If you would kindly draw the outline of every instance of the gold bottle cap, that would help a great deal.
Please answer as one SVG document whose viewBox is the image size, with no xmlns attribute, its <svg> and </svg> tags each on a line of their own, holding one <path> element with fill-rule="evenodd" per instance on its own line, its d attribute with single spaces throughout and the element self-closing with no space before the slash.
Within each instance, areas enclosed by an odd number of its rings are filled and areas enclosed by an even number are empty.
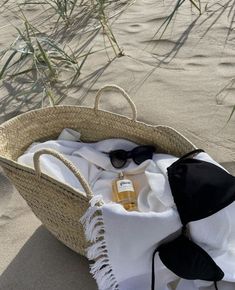
<svg viewBox="0 0 235 290">
<path fill-rule="evenodd" d="M 119 173 L 119 178 L 122 179 L 124 178 L 124 175 L 122 171 Z"/>
</svg>

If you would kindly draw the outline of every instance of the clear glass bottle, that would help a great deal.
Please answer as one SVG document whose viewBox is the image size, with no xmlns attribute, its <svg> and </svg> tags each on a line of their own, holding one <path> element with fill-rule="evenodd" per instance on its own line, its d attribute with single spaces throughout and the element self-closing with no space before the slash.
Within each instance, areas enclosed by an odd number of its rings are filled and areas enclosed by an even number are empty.
<svg viewBox="0 0 235 290">
<path fill-rule="evenodd" d="M 137 194 L 135 186 L 135 183 L 131 180 L 124 176 L 124 175 L 121 171 L 118 178 L 113 181 L 112 185 L 112 189 L 113 201 L 114 201 L 123 205 L 126 210 L 131 211 L 136 211 L 138 210 L 137 203 Z"/>
</svg>

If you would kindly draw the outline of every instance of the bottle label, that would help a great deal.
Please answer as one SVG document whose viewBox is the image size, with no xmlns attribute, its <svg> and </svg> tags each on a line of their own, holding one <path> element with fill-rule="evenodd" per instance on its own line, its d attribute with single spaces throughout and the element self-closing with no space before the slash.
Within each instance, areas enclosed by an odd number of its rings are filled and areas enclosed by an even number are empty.
<svg viewBox="0 0 235 290">
<path fill-rule="evenodd" d="M 121 179 L 123 180 L 118 180 L 117 182 L 117 186 L 118 192 L 123 192 L 130 191 L 134 192 L 133 184 L 131 180 L 125 179 Z"/>
</svg>

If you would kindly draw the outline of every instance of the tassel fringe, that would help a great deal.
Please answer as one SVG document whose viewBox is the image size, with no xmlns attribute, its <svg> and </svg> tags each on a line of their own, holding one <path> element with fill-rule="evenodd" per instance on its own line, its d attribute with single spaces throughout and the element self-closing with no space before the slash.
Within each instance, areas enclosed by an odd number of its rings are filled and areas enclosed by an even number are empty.
<svg viewBox="0 0 235 290">
<path fill-rule="evenodd" d="M 113 290 L 118 290 L 118 284 L 113 273 L 108 256 L 107 246 L 104 237 L 104 233 L 105 231 L 104 226 L 104 222 L 101 209 L 102 203 L 103 205 L 102 196 L 95 196 L 90 202 L 90 206 L 87 211 L 84 215 L 80 220 L 84 227 L 85 231 L 85 235 L 87 240 L 93 244 L 87 248 L 87 255 L 88 259 L 96 261 L 89 267 L 91 268 L 90 272 L 96 280 L 100 290 L 108 289 Z"/>
</svg>

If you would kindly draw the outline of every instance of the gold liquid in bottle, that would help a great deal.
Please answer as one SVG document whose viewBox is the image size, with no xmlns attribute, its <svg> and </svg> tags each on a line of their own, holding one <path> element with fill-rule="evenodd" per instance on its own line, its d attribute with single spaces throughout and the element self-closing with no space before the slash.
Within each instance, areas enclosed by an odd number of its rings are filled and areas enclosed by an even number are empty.
<svg viewBox="0 0 235 290">
<path fill-rule="evenodd" d="M 114 180 L 112 184 L 113 198 L 114 201 L 123 205 L 125 209 L 129 211 L 133 211 L 138 210 L 137 205 L 137 193 L 134 184 L 131 179 L 126 178 L 122 172 L 121 171 L 118 178 Z"/>
</svg>

